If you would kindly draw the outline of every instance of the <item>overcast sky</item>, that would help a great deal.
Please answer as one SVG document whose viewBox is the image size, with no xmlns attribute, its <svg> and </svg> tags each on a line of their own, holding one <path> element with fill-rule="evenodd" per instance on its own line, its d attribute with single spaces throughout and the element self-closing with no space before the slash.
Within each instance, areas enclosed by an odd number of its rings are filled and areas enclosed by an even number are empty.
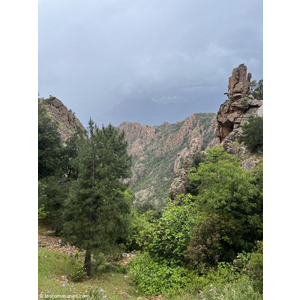
<svg viewBox="0 0 300 300">
<path fill-rule="evenodd" d="M 196 101 L 205 102 L 205 111 L 217 112 L 218 107 L 227 98 L 223 95 L 227 90 L 228 80 L 233 68 L 244 62 L 255 79 L 263 79 L 263 0 L 83 0 L 39 0 L 39 92 L 41 97 L 56 96 L 69 108 L 73 109 L 85 127 L 90 116 L 97 123 L 107 122 L 104 116 L 107 111 L 112 112 L 119 102 L 132 100 L 139 101 L 152 100 L 159 103 Z"/>
</svg>

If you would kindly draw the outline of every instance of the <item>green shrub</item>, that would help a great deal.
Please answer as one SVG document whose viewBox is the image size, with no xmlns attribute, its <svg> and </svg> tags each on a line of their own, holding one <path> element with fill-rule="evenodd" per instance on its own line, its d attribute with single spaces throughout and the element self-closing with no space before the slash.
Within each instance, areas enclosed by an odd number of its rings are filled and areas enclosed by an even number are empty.
<svg viewBox="0 0 300 300">
<path fill-rule="evenodd" d="M 221 287 L 227 284 L 235 281 L 240 278 L 240 274 L 237 267 L 230 263 L 220 262 L 216 268 L 211 268 L 207 269 L 207 272 L 200 277 L 198 281 L 199 287 L 200 290 L 206 289 L 204 288 L 211 285 L 218 287 Z"/>
<path fill-rule="evenodd" d="M 239 142 L 244 142 L 247 148 L 250 152 L 261 152 L 263 148 L 263 118 L 259 117 L 250 117 L 248 121 L 242 128 L 242 134 L 239 139 Z"/>
<path fill-rule="evenodd" d="M 100 288 L 101 289 L 94 289 L 89 292 L 89 298 L 87 299 L 92 300 L 103 300 L 108 299 L 106 295 L 104 294 L 104 290 Z"/>
<path fill-rule="evenodd" d="M 86 271 L 84 267 L 79 267 L 81 268 L 76 268 L 78 269 L 74 272 L 70 274 L 71 280 L 74 282 L 79 282 L 84 280 L 87 276 L 87 275 Z"/>
<path fill-rule="evenodd" d="M 45 209 L 45 205 L 43 203 L 39 209 L 38 207 L 38 220 L 43 220 L 47 217 L 48 213 Z"/>
<path fill-rule="evenodd" d="M 241 100 L 241 104 L 243 105 L 247 105 L 249 102 L 249 98 L 247 97 L 243 97 Z"/>
<path fill-rule="evenodd" d="M 177 202 L 169 202 L 168 206 L 163 212 L 162 218 L 153 223 L 153 226 L 149 227 L 145 235 L 143 242 L 143 249 L 149 253 L 152 257 L 159 258 L 164 258 L 181 264 L 184 260 L 184 252 L 186 249 L 190 239 L 192 226 L 195 222 L 196 218 L 194 212 L 195 206 L 192 196 L 188 194 L 177 198 Z"/>
<path fill-rule="evenodd" d="M 174 295 L 184 291 L 188 288 L 192 281 L 192 273 L 187 268 L 182 267 L 163 259 L 159 261 L 155 260 L 146 252 L 145 252 L 133 260 L 130 265 L 130 269 L 133 276 L 135 282 L 139 291 L 147 295 L 157 295 L 161 294 L 168 295 Z"/>
<path fill-rule="evenodd" d="M 126 251 L 142 250 L 144 242 L 146 233 L 150 231 L 153 225 L 154 220 L 156 220 L 156 212 L 151 210 L 147 211 L 146 212 L 141 214 L 139 213 L 135 210 L 133 210 L 132 214 L 132 218 L 130 232 L 125 241 Z"/>
<path fill-rule="evenodd" d="M 262 295 L 254 290 L 251 280 L 247 276 L 243 275 L 237 280 L 232 282 L 225 285 L 217 286 L 211 284 L 205 287 L 203 291 L 201 291 L 200 295 L 200 299 L 211 300 L 221 299 L 224 300 L 261 300 L 263 299 Z"/>
<path fill-rule="evenodd" d="M 259 167 L 252 171 L 247 171 L 240 167 L 240 163 L 234 155 L 230 155 L 221 147 L 215 147 L 207 151 L 206 157 L 204 162 L 200 163 L 198 168 L 191 168 L 189 175 L 189 190 L 195 195 L 197 215 L 199 216 L 198 221 L 194 227 L 188 248 L 187 247 L 186 257 L 194 268 L 198 268 L 214 266 L 221 261 L 231 262 L 235 258 L 237 254 L 243 251 L 249 252 L 253 249 L 255 241 L 262 239 L 262 216 L 263 212 L 262 177 L 262 173 Z"/>
<path fill-rule="evenodd" d="M 234 262 L 237 267 L 241 270 L 241 273 L 246 274 L 253 282 L 253 286 L 255 290 L 260 292 L 261 294 L 263 291 L 263 243 L 262 241 L 258 241 L 257 243 L 256 241 L 256 247 L 254 251 L 250 253 L 243 253 L 239 254 Z"/>
<path fill-rule="evenodd" d="M 194 226 L 191 239 L 184 256 L 188 259 L 189 267 L 203 271 L 206 267 L 216 266 L 218 262 L 222 260 L 231 261 L 235 258 L 235 253 L 231 248 L 232 244 L 236 243 L 235 238 L 237 236 L 237 232 L 236 228 L 239 228 L 238 223 L 233 218 L 219 215 L 214 213 L 212 213 L 202 217 L 198 223 Z"/>
</svg>

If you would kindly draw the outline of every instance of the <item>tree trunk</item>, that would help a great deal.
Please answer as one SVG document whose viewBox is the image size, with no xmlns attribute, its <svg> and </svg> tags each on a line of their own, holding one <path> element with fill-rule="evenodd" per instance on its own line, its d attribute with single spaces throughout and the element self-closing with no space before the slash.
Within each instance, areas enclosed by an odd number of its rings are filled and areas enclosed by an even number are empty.
<svg viewBox="0 0 300 300">
<path fill-rule="evenodd" d="M 90 277 L 91 275 L 91 251 L 88 249 L 86 252 L 84 264 L 85 270 L 86 268 L 87 276 Z"/>
</svg>

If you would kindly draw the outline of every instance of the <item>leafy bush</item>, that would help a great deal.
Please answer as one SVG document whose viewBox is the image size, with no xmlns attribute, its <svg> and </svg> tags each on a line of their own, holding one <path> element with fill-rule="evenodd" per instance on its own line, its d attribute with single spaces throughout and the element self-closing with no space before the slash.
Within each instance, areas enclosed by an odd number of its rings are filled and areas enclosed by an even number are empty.
<svg viewBox="0 0 300 300">
<path fill-rule="evenodd" d="M 128 251 L 141 250 L 143 246 L 145 238 L 146 233 L 151 231 L 152 229 L 153 223 L 156 219 L 156 212 L 151 210 L 145 212 L 145 213 L 141 214 L 139 213 L 135 210 L 133 210 L 132 214 L 132 218 L 130 232 L 125 241 L 126 251 Z"/>
<path fill-rule="evenodd" d="M 201 276 L 198 281 L 199 287 L 202 291 L 207 286 L 214 285 L 212 286 L 220 287 L 232 282 L 233 282 L 240 278 L 240 274 L 237 267 L 230 263 L 220 262 L 217 266 L 216 268 L 211 268 L 207 269 L 206 273 Z"/>
<path fill-rule="evenodd" d="M 260 168 L 250 171 L 244 170 L 235 156 L 229 154 L 221 147 L 216 147 L 208 150 L 205 161 L 199 164 L 199 168 L 191 168 L 189 175 L 190 184 L 189 189 L 195 196 L 196 200 L 196 209 L 199 219 L 193 230 L 191 239 L 186 254 L 191 266 L 198 268 L 207 267 L 216 265 L 220 261 L 231 261 L 236 257 L 237 253 L 244 251 L 248 252 L 252 251 L 255 241 L 262 239 L 262 217 L 263 211 L 262 198 L 262 178 Z"/>
<path fill-rule="evenodd" d="M 87 276 L 87 275 L 86 271 L 84 267 L 81 267 L 79 268 L 74 272 L 70 274 L 71 278 L 72 281 L 77 282 L 83 281 Z"/>
<path fill-rule="evenodd" d="M 44 204 L 39 208 L 38 209 L 38 220 L 43 220 L 47 217 L 48 213 L 45 209 L 45 205 Z"/>
<path fill-rule="evenodd" d="M 262 151 L 263 147 L 263 118 L 259 117 L 250 117 L 248 121 L 242 128 L 243 132 L 239 139 L 239 142 L 244 142 L 249 151 L 254 152 Z"/>
<path fill-rule="evenodd" d="M 206 267 L 216 266 L 218 262 L 223 260 L 230 261 L 235 257 L 235 253 L 230 246 L 236 241 L 235 238 L 238 237 L 236 228 L 238 228 L 237 222 L 232 218 L 212 213 L 205 216 L 195 225 L 189 245 L 185 253 L 185 256 L 189 263 L 189 267 L 203 271 Z"/>
<path fill-rule="evenodd" d="M 217 286 L 211 284 L 205 287 L 203 291 L 201 291 L 200 295 L 200 299 L 211 300 L 219 299 L 226 300 L 261 300 L 263 299 L 262 295 L 254 290 L 251 280 L 247 276 L 243 275 L 237 280 L 232 282 L 225 285 Z"/>
<path fill-rule="evenodd" d="M 168 206 L 163 212 L 162 218 L 153 223 L 153 226 L 149 226 L 143 241 L 143 249 L 147 251 L 152 257 L 169 259 L 177 263 L 183 262 L 184 258 L 184 252 L 188 245 L 191 234 L 191 228 L 195 221 L 195 216 L 194 212 L 195 206 L 192 195 L 180 196 L 175 202 L 169 202 Z"/>
<path fill-rule="evenodd" d="M 247 275 L 253 282 L 253 286 L 255 290 L 260 292 L 261 294 L 263 291 L 263 242 L 259 240 L 256 244 L 256 249 L 251 253 L 240 253 L 237 257 L 237 258 L 234 262 L 236 266 L 240 269 L 242 273 Z"/>
<path fill-rule="evenodd" d="M 147 295 L 156 295 L 160 294 L 169 295 L 174 295 L 186 290 L 192 281 L 192 273 L 187 268 L 182 267 L 163 259 L 159 261 L 155 260 L 146 252 L 145 252 L 132 261 L 130 265 L 131 272 L 138 289 L 143 293 Z"/>
<path fill-rule="evenodd" d="M 253 80 L 250 84 L 250 91 L 253 96 L 257 99 L 263 99 L 263 79 L 262 79 L 257 82 L 257 80 Z"/>
</svg>

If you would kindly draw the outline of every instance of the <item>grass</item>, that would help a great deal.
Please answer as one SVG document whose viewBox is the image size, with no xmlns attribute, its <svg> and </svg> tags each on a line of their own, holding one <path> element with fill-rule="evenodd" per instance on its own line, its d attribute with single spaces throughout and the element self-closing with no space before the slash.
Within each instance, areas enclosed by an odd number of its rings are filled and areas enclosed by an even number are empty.
<svg viewBox="0 0 300 300">
<path fill-rule="evenodd" d="M 39 267 L 38 274 L 39 286 L 38 291 L 40 296 L 41 293 L 49 295 L 89 295 L 90 291 L 95 290 L 93 289 L 103 290 L 108 299 L 114 300 L 123 299 L 127 299 L 129 294 L 133 299 L 137 297 L 135 289 L 130 286 L 131 277 L 122 273 L 110 272 L 90 278 L 86 278 L 81 282 L 72 282 L 69 275 L 74 272 L 79 268 L 82 267 L 82 263 L 79 258 L 70 257 L 65 254 L 57 252 L 51 252 L 45 248 L 39 248 Z"/>
<path fill-rule="evenodd" d="M 45 248 L 39 248 L 39 258 L 38 279 L 39 283 L 38 294 L 57 295 L 83 295 L 89 295 L 90 292 L 94 290 L 103 290 L 103 294 L 107 297 L 102 299 L 116 300 L 129 299 L 137 299 L 140 297 L 141 300 L 160 299 L 167 300 L 171 299 L 178 300 L 188 300 L 199 299 L 197 295 L 187 294 L 168 297 L 162 297 L 156 298 L 142 295 L 138 293 L 133 284 L 130 274 L 125 274 L 114 271 L 108 271 L 107 273 L 100 275 L 96 275 L 91 278 L 86 278 L 80 282 L 75 282 L 71 281 L 70 274 L 82 267 L 82 259 L 68 256 L 68 255 L 58 252 L 51 252 Z M 84 299 L 94 299 L 92 298 L 81 298 Z M 55 298 L 56 299 L 64 299 L 62 298 Z"/>
</svg>

